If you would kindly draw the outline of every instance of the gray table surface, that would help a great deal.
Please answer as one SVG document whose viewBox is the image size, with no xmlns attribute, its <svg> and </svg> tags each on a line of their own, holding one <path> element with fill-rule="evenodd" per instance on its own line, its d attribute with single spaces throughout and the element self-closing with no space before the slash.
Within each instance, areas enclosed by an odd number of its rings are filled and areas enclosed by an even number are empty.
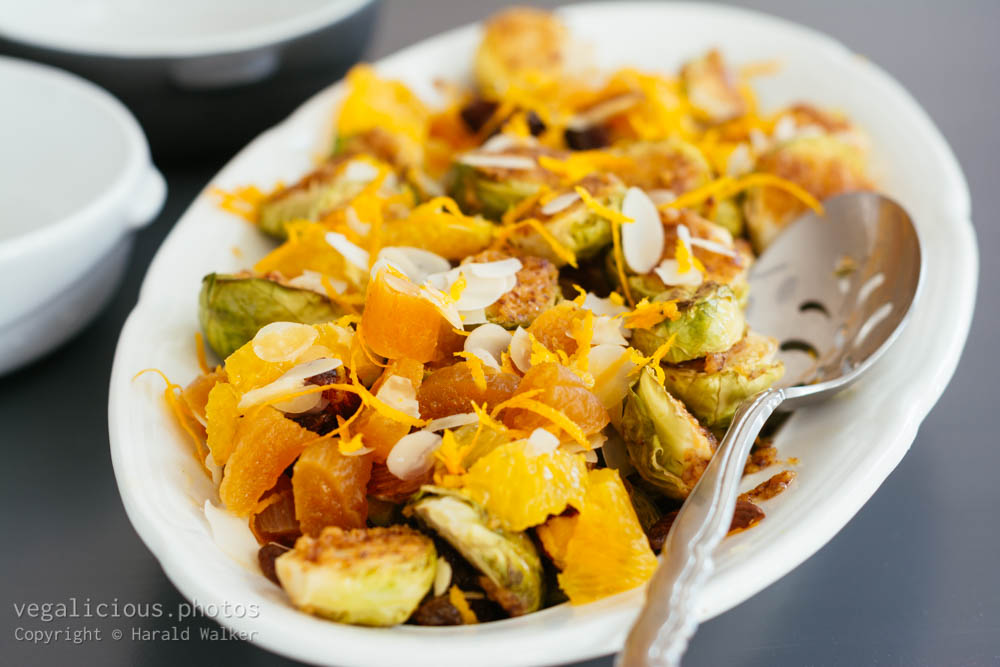
<svg viewBox="0 0 1000 667">
<path fill-rule="evenodd" d="M 977 2 L 847 1 L 755 0 L 744 4 L 827 32 L 886 68 L 920 100 L 954 148 L 970 182 L 982 263 L 978 308 L 966 350 L 952 384 L 922 426 L 910 453 L 858 515 L 822 550 L 783 579 L 727 613 L 703 625 L 691 645 L 685 665 L 1000 665 L 1000 534 L 997 517 L 1000 444 L 990 423 L 996 416 L 999 367 L 995 350 L 1000 319 L 996 288 L 1000 275 L 992 253 L 1000 253 L 1000 229 L 992 219 L 1000 203 L 999 145 L 996 118 L 1000 103 L 999 2 Z M 0 661 L 5 664 L 193 665 L 224 664 L 269 665 L 292 664 L 244 642 L 199 639 L 199 631 L 217 627 L 208 619 L 55 619 L 48 622 L 17 615 L 21 604 L 51 602 L 160 604 L 172 610 L 183 600 L 129 525 L 118 496 L 108 452 L 106 394 L 115 342 L 153 253 L 192 198 L 223 162 L 165 167 L 171 195 L 157 221 L 140 235 L 126 281 L 106 311 L 81 335 L 48 358 L 0 380 L 0 469 L 5 474 L 0 494 L 0 530 L 8 545 L 0 554 L 5 610 L 1 612 Z M 478 19 L 503 2 L 387 2 L 368 55 L 378 57 L 449 27 Z M 91 629 L 103 634 L 78 644 L 57 640 L 44 644 L 18 640 L 17 630 Z M 190 628 L 190 641 L 133 640 L 130 630 L 174 628 Z M 113 640 L 113 629 L 125 630 L 124 639 Z M 586 664 L 610 665 L 609 657 Z"/>
</svg>

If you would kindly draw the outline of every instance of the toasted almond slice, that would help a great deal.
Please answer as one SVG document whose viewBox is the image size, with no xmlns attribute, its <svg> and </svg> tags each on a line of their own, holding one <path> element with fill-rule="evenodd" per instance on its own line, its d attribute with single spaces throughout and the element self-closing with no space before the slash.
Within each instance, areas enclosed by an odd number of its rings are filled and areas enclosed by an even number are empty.
<svg viewBox="0 0 1000 667">
<path fill-rule="evenodd" d="M 318 336 L 317 330 L 312 326 L 304 324 L 291 322 L 273 322 L 262 327 L 254 337 L 252 344 L 254 352 L 261 360 L 274 363 L 292 361 L 313 344 Z"/>
<path fill-rule="evenodd" d="M 636 273 L 645 274 L 654 268 L 661 257 L 664 243 L 664 230 L 655 204 L 640 188 L 630 187 L 627 191 L 622 204 L 622 212 L 626 217 L 631 218 L 634 222 L 622 225 L 622 241 L 624 257 L 627 263 Z"/>
<path fill-rule="evenodd" d="M 338 232 L 328 232 L 325 237 L 326 242 L 343 256 L 348 262 L 365 271 L 369 270 L 370 258 L 368 251 L 367 251 L 348 240 L 346 236 Z"/>
<path fill-rule="evenodd" d="M 409 434 L 400 439 L 392 449 L 386 460 L 386 464 L 390 472 L 398 478 L 404 480 L 415 479 L 425 474 L 433 465 L 433 455 L 442 442 L 442 436 L 427 430 L 420 430 Z"/>
</svg>

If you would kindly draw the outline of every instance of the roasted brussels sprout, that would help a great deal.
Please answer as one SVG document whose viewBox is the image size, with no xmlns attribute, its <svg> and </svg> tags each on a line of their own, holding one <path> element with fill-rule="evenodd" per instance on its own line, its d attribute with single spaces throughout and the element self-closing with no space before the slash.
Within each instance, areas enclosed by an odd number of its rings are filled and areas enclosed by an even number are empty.
<svg viewBox="0 0 1000 667">
<path fill-rule="evenodd" d="M 686 63 L 681 70 L 681 78 L 688 98 L 695 111 L 705 120 L 711 123 L 720 123 L 739 117 L 746 112 L 746 104 L 740 93 L 736 76 L 729 68 L 718 50 L 713 49 L 703 56 Z"/>
<path fill-rule="evenodd" d="M 800 137 L 779 145 L 760 157 L 756 169 L 760 172 L 773 174 L 798 184 L 818 199 L 822 200 L 847 191 L 870 188 L 866 173 L 866 160 L 864 152 L 858 145 L 830 135 Z M 747 190 L 744 209 L 749 236 L 758 252 L 762 251 L 781 230 L 805 210 L 804 204 L 791 195 L 777 188 L 759 187 Z"/>
<path fill-rule="evenodd" d="M 477 154 L 480 159 L 474 164 L 467 163 L 471 158 L 467 157 L 455 164 L 450 175 L 450 193 L 465 213 L 479 213 L 493 220 L 499 220 L 505 212 L 526 198 L 536 194 L 544 187 L 555 188 L 559 183 L 559 175 L 538 165 L 537 158 L 544 155 L 559 159 L 565 157 L 564 153 L 535 144 L 517 144 L 501 150 Z"/>
<path fill-rule="evenodd" d="M 632 463 L 641 477 L 671 497 L 681 499 L 687 497 L 711 458 L 715 445 L 714 437 L 686 410 L 683 404 L 672 396 L 658 383 L 652 370 L 647 368 L 642 371 L 638 384 L 627 395 L 622 422 L 622 431 Z"/>
<path fill-rule="evenodd" d="M 565 248 L 573 252 L 578 259 L 584 260 L 594 256 L 612 243 L 612 228 L 608 220 L 596 214 L 578 199 L 564 208 L 547 215 L 545 206 L 539 206 L 527 214 L 541 222 L 548 233 Z M 576 184 L 584 188 L 601 204 L 614 210 L 620 210 L 626 189 L 618 178 L 610 174 L 593 173 Z M 510 244 L 522 252 L 544 257 L 559 266 L 566 265 L 566 260 L 557 254 L 550 243 L 536 230 L 530 227 L 520 227 L 509 238 Z M 571 189 L 562 194 L 570 194 Z"/>
<path fill-rule="evenodd" d="M 693 254 L 705 267 L 704 281 L 726 285 L 734 292 L 740 305 L 744 306 L 749 293 L 748 271 L 753 259 L 753 253 L 748 242 L 743 239 L 734 239 L 731 233 L 722 226 L 704 218 L 693 211 L 684 209 L 670 216 L 671 221 L 664 224 L 664 259 L 675 255 L 678 224 L 685 224 L 693 239 L 708 242 L 713 248 L 697 245 L 693 246 Z M 638 298 L 646 297 L 652 298 L 669 289 L 655 272 L 639 275 L 632 274 L 630 268 L 625 268 L 631 293 Z M 606 257 L 605 271 L 613 284 L 620 282 L 613 256 Z"/>
<path fill-rule="evenodd" d="M 553 13 L 525 7 L 515 7 L 495 15 L 486 22 L 483 38 L 475 56 L 474 70 L 476 81 L 482 92 L 488 96 L 500 96 L 512 86 L 523 86 L 526 82 L 525 77 L 539 75 L 555 79 L 562 74 L 569 55 L 570 38 L 567 28 Z"/>
<path fill-rule="evenodd" d="M 199 301 L 199 320 L 207 342 L 214 352 L 222 359 L 253 338 L 262 326 L 277 321 L 286 321 L 310 324 L 330 321 L 342 315 L 342 311 L 325 296 L 311 290 L 289 287 L 271 279 L 211 273 L 203 278 Z"/>
<path fill-rule="evenodd" d="M 264 233 L 281 240 L 287 239 L 286 222 L 297 219 L 315 220 L 358 195 L 372 179 L 376 169 L 370 162 L 354 160 L 350 154 L 343 154 L 332 157 L 294 184 L 279 190 L 263 201 L 259 208 L 257 224 Z"/>
<path fill-rule="evenodd" d="M 667 139 L 659 141 L 635 141 L 608 150 L 610 153 L 626 159 L 617 167 L 609 169 L 627 186 L 635 186 L 647 191 L 669 190 L 676 196 L 709 182 L 713 176 L 711 166 L 697 147 L 680 139 Z"/>
<path fill-rule="evenodd" d="M 677 300 L 679 315 L 675 320 L 666 319 L 649 329 L 634 329 L 631 344 L 645 354 L 650 355 L 666 342 L 671 340 L 671 345 L 662 359 L 666 363 L 674 364 L 727 350 L 737 343 L 743 336 L 746 328 L 744 315 L 736 295 L 729 287 L 713 283 L 704 283 L 692 294 L 680 288 L 661 293 L 655 297 L 653 301 Z"/>
<path fill-rule="evenodd" d="M 560 292 L 558 281 L 558 271 L 553 263 L 544 258 L 532 256 L 520 256 L 522 267 L 516 274 L 517 284 L 484 310 L 488 321 L 509 329 L 515 329 L 520 326 L 527 328 L 537 316 L 555 304 L 556 299 Z M 501 251 L 488 250 L 467 259 L 471 262 L 488 262 L 506 259 L 509 255 Z"/>
<path fill-rule="evenodd" d="M 326 527 L 318 538 L 302 537 L 297 541 L 294 549 L 275 559 L 275 569 L 280 583 L 295 605 L 304 611 L 345 623 L 374 626 L 390 626 L 403 622 L 411 615 L 433 584 L 437 562 L 437 556 L 432 539 L 406 526 L 394 526 L 389 528 L 358 529 L 346 531 L 336 527 Z"/>
<path fill-rule="evenodd" d="M 774 358 L 777 348 L 777 341 L 748 331 L 746 336 L 730 349 L 722 353 L 676 366 L 664 366 L 667 390 L 682 401 L 692 413 L 709 428 L 720 429 L 727 427 L 740 403 L 745 399 L 765 389 L 781 378 L 784 372 L 784 365 Z"/>
<path fill-rule="evenodd" d="M 541 561 L 533 543 L 524 533 L 513 533 L 489 528 L 487 515 L 477 504 L 461 495 L 440 487 L 424 486 L 420 493 L 408 506 L 406 512 L 417 517 L 455 548 L 458 552 L 484 575 L 479 581 L 489 597 L 498 603 L 513 617 L 534 611 L 540 607 L 543 595 L 543 575 Z"/>
</svg>

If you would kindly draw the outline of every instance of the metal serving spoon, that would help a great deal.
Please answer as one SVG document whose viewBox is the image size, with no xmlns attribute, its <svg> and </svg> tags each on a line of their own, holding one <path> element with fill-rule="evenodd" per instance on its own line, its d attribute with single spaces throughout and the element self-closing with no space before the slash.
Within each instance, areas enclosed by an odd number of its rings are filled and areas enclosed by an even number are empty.
<svg viewBox="0 0 1000 667">
<path fill-rule="evenodd" d="M 918 238 L 908 213 L 894 201 L 871 191 L 844 194 L 826 201 L 826 215 L 807 214 L 782 231 L 750 270 L 751 301 L 746 314 L 755 330 L 778 339 L 786 368 L 785 381 L 750 398 L 741 405 L 716 453 L 677 515 L 665 542 L 658 568 L 648 586 L 646 604 L 629 635 L 617 665 L 663 667 L 678 665 L 697 624 L 696 603 L 698 593 L 714 569 L 713 552 L 729 530 L 744 468 L 751 446 L 770 415 L 780 406 L 790 409 L 829 398 L 857 380 L 895 341 L 905 324 L 921 280 L 921 252 Z"/>
</svg>

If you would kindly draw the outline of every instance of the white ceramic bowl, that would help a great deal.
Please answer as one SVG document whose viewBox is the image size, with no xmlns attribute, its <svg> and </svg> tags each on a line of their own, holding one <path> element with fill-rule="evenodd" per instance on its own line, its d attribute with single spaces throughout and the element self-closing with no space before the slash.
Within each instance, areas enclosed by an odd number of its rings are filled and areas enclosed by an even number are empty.
<svg viewBox="0 0 1000 667">
<path fill-rule="evenodd" d="M 779 59 L 785 64 L 781 73 L 758 84 L 765 108 L 802 99 L 843 109 L 870 132 L 884 190 L 903 204 L 914 218 L 926 253 L 926 284 L 906 329 L 894 347 L 860 383 L 831 402 L 796 412 L 781 431 L 777 443 L 782 456 L 799 458 L 797 481 L 789 490 L 765 504 L 768 518 L 755 528 L 725 540 L 718 553 L 717 570 L 701 598 L 698 615 L 704 620 L 731 608 L 791 570 L 827 542 L 871 496 L 908 449 L 920 423 L 946 386 L 955 368 L 968 331 L 976 289 L 977 255 L 965 180 L 951 151 L 919 105 L 881 69 L 814 31 L 756 13 L 713 5 L 610 3 L 569 7 L 561 12 L 574 32 L 591 42 L 600 66 L 631 64 L 651 69 L 674 69 L 684 59 L 719 44 L 734 62 Z M 280 590 L 250 568 L 241 567 L 215 544 L 200 508 L 214 493 L 160 400 L 160 383 L 147 379 L 131 380 L 137 370 L 154 365 L 179 382 L 197 374 L 191 339 L 196 330 L 195 301 L 201 274 L 246 267 L 270 246 L 242 221 L 220 212 L 207 196 L 198 197 L 163 245 L 147 276 L 138 305 L 123 329 L 113 371 L 109 417 L 113 461 L 124 504 L 135 527 L 181 592 L 203 604 L 239 603 L 260 605 L 256 617 L 218 617 L 226 626 L 249 633 L 261 646 L 310 663 L 346 665 L 525 665 L 563 663 L 617 651 L 642 600 L 639 590 L 578 608 L 564 605 L 516 619 L 449 629 L 408 626 L 373 629 L 334 624 L 294 611 Z M 283 123 L 260 136 L 221 171 L 214 182 L 222 187 L 292 179 L 309 168 L 318 137 L 323 135 L 342 90 L 338 84 L 316 96 Z M 402 78 L 430 99 L 435 77 L 465 78 L 479 30 L 473 26 L 452 31 L 407 49 L 377 64 L 384 74 Z M 743 480 L 748 488 L 775 471 L 768 470 Z M 244 250 L 240 260 L 229 251 L 234 244 Z"/>
<path fill-rule="evenodd" d="M 60 67 L 101 85 L 122 100 L 141 122 L 157 159 L 227 158 L 263 129 L 275 123 L 359 58 L 374 24 L 376 0 L 34 0 L 27 2 L 0 2 L 0 54 L 22 57 Z"/>
<path fill-rule="evenodd" d="M 0 86 L 4 100 L 0 107 L 0 186 L 0 286 L 0 374 L 31 361 L 75 334 L 98 312 L 118 284 L 126 263 L 134 230 L 151 221 L 162 205 L 166 191 L 163 179 L 151 163 L 145 137 L 129 111 L 104 90 L 73 75 L 45 66 L 0 56 Z"/>
</svg>

